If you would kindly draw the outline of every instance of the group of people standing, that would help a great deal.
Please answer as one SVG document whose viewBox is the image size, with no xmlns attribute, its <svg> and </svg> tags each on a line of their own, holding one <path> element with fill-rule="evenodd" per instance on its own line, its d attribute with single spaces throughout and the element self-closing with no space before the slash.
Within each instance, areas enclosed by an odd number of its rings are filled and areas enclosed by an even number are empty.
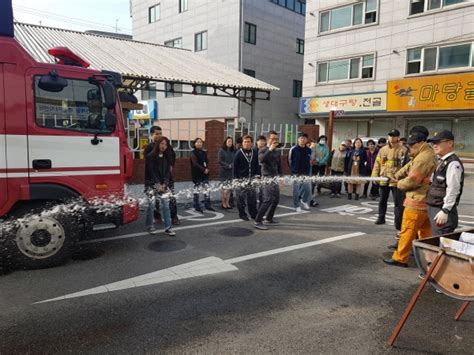
<svg viewBox="0 0 474 355">
<path fill-rule="evenodd" d="M 358 200 L 361 194 L 365 197 L 379 198 L 378 217 L 375 224 L 385 224 L 389 197 L 392 193 L 398 244 L 389 247 L 395 250 L 391 258 L 383 260 L 389 265 L 407 266 L 408 260 L 413 239 L 452 232 L 458 225 L 457 205 L 463 190 L 464 171 L 461 161 L 454 153 L 454 135 L 449 131 L 441 131 L 428 140 L 429 132 L 424 126 L 415 126 L 410 132 L 409 138 L 403 142 L 397 129 L 391 129 L 387 139 L 381 138 L 377 143 L 370 139 L 365 148 L 360 138 L 344 141 L 330 153 L 326 143 L 327 137 L 323 135 L 313 144 L 304 132 L 298 136 L 297 144 L 289 150 L 288 163 L 293 178 L 293 207 L 300 212 L 318 204 L 313 196 L 315 187 L 319 193 L 323 184 L 315 184 L 310 176 L 325 176 L 327 168 L 332 176 L 354 176 L 346 185 L 347 198 Z M 232 137 L 227 137 L 218 153 L 219 175 L 222 184 L 221 201 L 223 209 L 231 209 L 233 204 L 237 205 L 240 219 L 247 221 L 254 219 L 256 229 L 267 230 L 269 225 L 279 223 L 273 218 L 280 199 L 280 191 L 277 177 L 282 175 L 281 148 L 277 132 L 272 131 L 266 136 L 259 136 L 256 141 L 248 134 L 235 144 Z M 180 224 L 177 213 L 176 200 L 173 195 L 174 185 L 172 174 L 176 156 L 168 138 L 162 136 L 161 127 L 155 126 L 150 129 L 151 143 L 145 148 L 145 190 L 150 200 L 146 216 L 146 225 L 150 234 L 159 233 L 155 225 L 163 220 L 166 234 L 175 236 L 172 225 Z M 192 178 L 194 184 L 193 207 L 198 213 L 203 213 L 200 198 L 204 194 L 204 208 L 213 211 L 208 190 L 209 182 L 209 161 L 201 139 L 196 137 L 190 159 Z M 343 183 L 334 181 L 331 185 L 331 197 L 340 197 Z M 356 177 L 386 177 L 385 181 L 370 184 Z"/>
</svg>

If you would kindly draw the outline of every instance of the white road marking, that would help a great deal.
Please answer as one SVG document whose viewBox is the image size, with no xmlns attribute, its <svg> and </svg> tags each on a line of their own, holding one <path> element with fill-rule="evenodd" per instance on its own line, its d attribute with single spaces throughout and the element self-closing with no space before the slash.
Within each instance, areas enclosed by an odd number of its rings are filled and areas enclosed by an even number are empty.
<svg viewBox="0 0 474 355">
<path fill-rule="evenodd" d="M 33 303 L 36 304 L 45 303 L 99 294 L 157 284 L 200 276 L 209 275 L 238 270 L 233 264 L 268 256 L 324 244 L 335 242 L 342 240 L 356 237 L 366 235 L 366 233 L 358 232 L 332 237 L 316 241 L 308 242 L 252 254 L 246 255 L 225 260 L 213 256 L 168 268 L 100 286 L 46 300 Z"/>
<path fill-rule="evenodd" d="M 197 212 L 193 209 L 189 209 L 185 211 L 187 214 L 186 216 L 178 215 L 179 219 L 181 220 L 202 221 L 207 221 L 216 220 L 224 218 L 224 214 L 219 212 L 213 211 L 203 211 L 206 213 L 214 215 L 211 217 L 203 217 L 203 214 Z"/>
<path fill-rule="evenodd" d="M 173 230 L 178 231 L 183 230 L 200 228 L 219 225 L 229 224 L 241 222 L 250 223 L 239 219 L 232 219 L 234 220 L 229 220 L 213 222 L 197 224 L 186 226 L 174 227 Z M 137 232 L 139 233 L 134 233 L 118 236 L 101 238 L 97 239 L 84 241 L 79 244 L 91 244 L 100 242 L 117 240 L 134 238 L 142 236 L 149 235 L 149 232 Z M 276 215 L 274 217 L 283 217 L 296 215 L 300 214 L 309 213 L 309 211 L 304 211 L 300 212 L 296 212 L 284 213 Z M 253 225 L 251 222 L 250 226 L 253 227 Z"/>
<path fill-rule="evenodd" d="M 366 235 L 366 233 L 358 232 L 347 234 L 343 235 L 305 243 L 289 246 L 257 253 L 247 255 L 226 260 L 227 262 L 232 264 L 263 257 L 291 251 L 310 247 L 334 242 L 350 238 Z"/>
</svg>

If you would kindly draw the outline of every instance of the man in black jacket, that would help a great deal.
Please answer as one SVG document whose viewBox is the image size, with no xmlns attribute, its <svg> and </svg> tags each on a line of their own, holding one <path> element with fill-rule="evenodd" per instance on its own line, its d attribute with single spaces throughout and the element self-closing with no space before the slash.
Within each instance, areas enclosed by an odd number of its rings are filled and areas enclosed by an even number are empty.
<svg viewBox="0 0 474 355">
<path fill-rule="evenodd" d="M 249 135 L 243 137 L 242 146 L 237 152 L 234 158 L 234 178 L 240 180 L 239 183 L 243 185 L 236 189 L 236 199 L 239 212 L 239 216 L 242 220 L 249 221 L 249 218 L 245 210 L 247 204 L 248 206 L 248 210 L 251 218 L 255 220 L 257 213 L 257 204 L 256 191 L 254 186 L 252 186 L 252 181 L 258 174 L 258 158 L 256 150 L 252 149 L 253 138 Z"/>
<path fill-rule="evenodd" d="M 268 146 L 263 148 L 259 152 L 259 162 L 261 166 L 261 171 L 263 179 L 270 179 L 278 176 L 282 174 L 281 159 L 281 155 L 278 149 L 279 145 L 280 145 L 278 135 L 275 131 L 270 131 L 268 135 Z M 263 218 L 266 213 L 266 224 L 277 224 L 278 222 L 273 219 L 274 214 L 279 202 L 280 192 L 278 181 L 272 181 L 264 184 L 263 189 L 263 202 L 258 211 L 255 221 L 255 227 L 261 230 L 265 230 L 269 229 L 263 224 Z"/>
</svg>

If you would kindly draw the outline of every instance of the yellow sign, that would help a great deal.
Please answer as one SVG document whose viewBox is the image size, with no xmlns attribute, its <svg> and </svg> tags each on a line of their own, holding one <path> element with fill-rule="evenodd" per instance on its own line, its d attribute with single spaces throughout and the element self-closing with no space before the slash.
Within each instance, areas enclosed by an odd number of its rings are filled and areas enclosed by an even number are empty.
<svg viewBox="0 0 474 355">
<path fill-rule="evenodd" d="M 139 140 L 140 158 L 140 159 L 144 159 L 144 151 L 145 147 L 149 144 L 149 139 L 147 138 L 140 138 Z"/>
<path fill-rule="evenodd" d="M 427 77 L 421 77 L 398 80 L 387 81 L 387 111 L 409 111 L 432 110 L 465 110 L 474 109 L 474 73 L 461 73 L 463 74 L 440 75 L 435 75 Z"/>
</svg>

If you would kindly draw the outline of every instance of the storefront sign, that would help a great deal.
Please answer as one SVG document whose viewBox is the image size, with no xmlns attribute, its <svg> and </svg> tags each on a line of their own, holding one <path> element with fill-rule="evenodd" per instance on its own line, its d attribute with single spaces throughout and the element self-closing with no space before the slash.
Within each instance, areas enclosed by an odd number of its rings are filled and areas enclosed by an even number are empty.
<svg viewBox="0 0 474 355">
<path fill-rule="evenodd" d="M 332 107 L 336 107 L 338 110 L 342 110 L 345 112 L 359 112 L 382 111 L 386 110 L 386 92 L 373 92 L 371 93 L 353 94 L 334 96 L 327 96 L 300 98 L 300 114 L 308 114 L 329 113 Z"/>
<path fill-rule="evenodd" d="M 474 73 L 461 73 L 463 74 L 440 75 L 435 75 L 431 76 L 389 81 L 387 83 L 387 92 L 388 98 L 387 111 L 408 111 L 431 110 L 465 110 L 474 109 Z"/>
</svg>

